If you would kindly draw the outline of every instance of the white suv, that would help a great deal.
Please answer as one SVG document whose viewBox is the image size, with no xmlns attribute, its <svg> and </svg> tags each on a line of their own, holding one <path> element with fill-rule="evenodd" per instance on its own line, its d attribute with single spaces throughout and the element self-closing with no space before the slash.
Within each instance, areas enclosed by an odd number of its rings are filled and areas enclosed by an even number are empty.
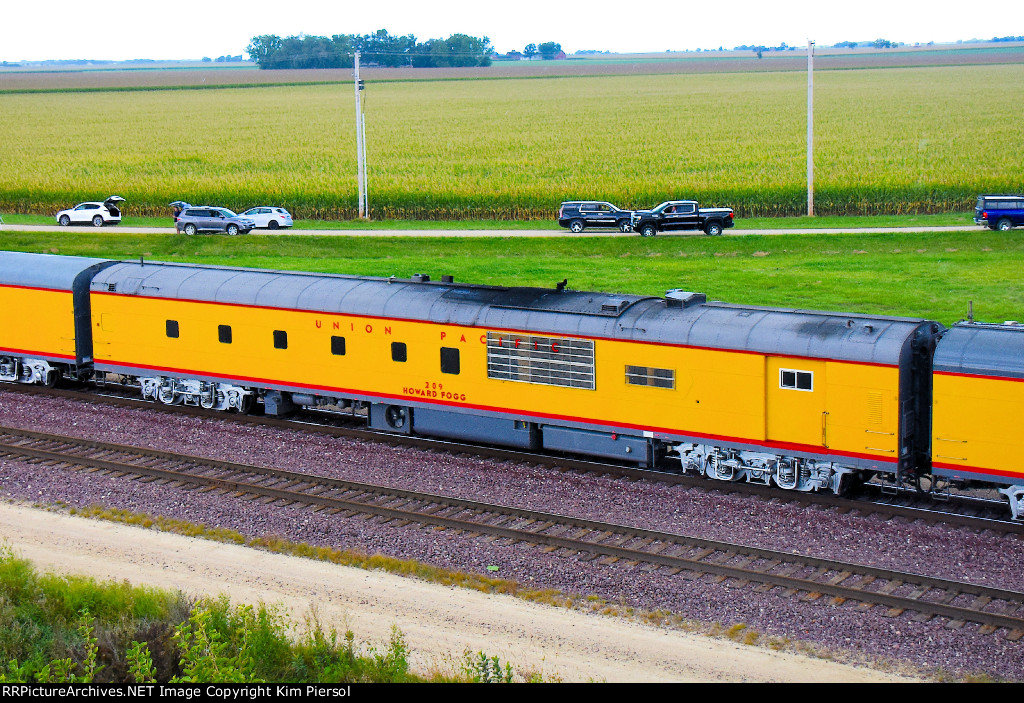
<svg viewBox="0 0 1024 703">
<path fill-rule="evenodd" d="M 261 206 L 251 208 L 240 215 L 253 220 L 256 224 L 256 228 L 268 228 L 272 230 L 291 227 L 293 223 L 292 217 L 288 211 L 280 207 L 274 207 Z"/>
<path fill-rule="evenodd" d="M 73 224 L 91 224 L 97 227 L 101 227 L 107 224 L 115 225 L 120 223 L 121 219 L 120 203 L 124 202 L 124 198 L 115 195 L 108 197 L 104 202 L 87 202 L 79 204 L 74 208 L 60 211 L 56 215 L 56 220 L 59 225 L 66 226 Z"/>
</svg>

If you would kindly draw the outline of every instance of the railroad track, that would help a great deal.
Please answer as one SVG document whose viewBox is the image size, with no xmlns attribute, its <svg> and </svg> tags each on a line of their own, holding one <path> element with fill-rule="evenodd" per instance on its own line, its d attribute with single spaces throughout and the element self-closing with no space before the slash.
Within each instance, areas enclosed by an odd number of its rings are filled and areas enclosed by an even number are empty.
<svg viewBox="0 0 1024 703">
<path fill-rule="evenodd" d="M 1009 509 L 1003 500 L 982 500 L 962 495 L 953 495 L 941 502 L 904 488 L 894 495 L 878 484 L 868 483 L 858 495 L 841 497 L 830 493 L 798 493 L 756 484 L 714 481 L 701 477 L 562 456 L 553 456 L 417 436 L 391 434 L 367 429 L 347 413 L 307 413 L 296 418 L 278 418 L 227 413 L 188 406 L 167 406 L 139 398 L 137 388 L 108 385 L 103 388 L 102 395 L 92 390 L 51 389 L 17 384 L 0 383 L 0 388 L 16 393 L 54 396 L 76 400 L 186 414 L 242 424 L 254 424 L 414 447 L 432 451 L 460 452 L 501 461 L 526 462 L 544 466 L 560 471 L 599 474 L 699 488 L 703 490 L 785 502 L 878 516 L 884 519 L 901 518 L 1004 533 L 1015 538 L 1024 538 L 1024 523 L 1010 519 Z"/>
<path fill-rule="evenodd" d="M 460 531 L 470 538 L 488 538 L 530 543 L 549 552 L 558 552 L 587 561 L 610 563 L 623 560 L 689 579 L 709 578 L 763 591 L 781 590 L 784 595 L 810 600 L 827 597 L 837 604 L 853 600 L 862 611 L 884 606 L 888 615 L 898 616 L 909 610 L 919 622 L 944 617 L 949 628 L 975 622 L 985 634 L 998 633 L 1015 642 L 1024 636 L 1024 593 L 913 574 L 579 518 L 281 470 L 0 427 L 0 457 L 38 463 L 49 468 L 110 473 L 136 480 L 169 482 L 184 487 L 221 491 L 239 497 L 286 505 L 299 504 L 348 516 L 360 514 L 375 516 L 403 527 L 412 524 Z"/>
</svg>

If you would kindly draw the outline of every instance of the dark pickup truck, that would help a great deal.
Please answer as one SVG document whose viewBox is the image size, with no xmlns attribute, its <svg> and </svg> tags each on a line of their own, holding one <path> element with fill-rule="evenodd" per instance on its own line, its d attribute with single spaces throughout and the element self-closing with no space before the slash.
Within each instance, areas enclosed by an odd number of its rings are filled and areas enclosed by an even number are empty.
<svg viewBox="0 0 1024 703">
<path fill-rule="evenodd" d="M 643 236 L 654 236 L 660 231 L 693 230 L 703 230 L 706 234 L 714 236 L 720 235 L 725 228 L 734 227 L 734 211 L 730 208 L 699 208 L 697 201 L 680 200 L 664 202 L 650 210 L 642 210 L 634 212 L 632 218 L 632 228 Z"/>
</svg>

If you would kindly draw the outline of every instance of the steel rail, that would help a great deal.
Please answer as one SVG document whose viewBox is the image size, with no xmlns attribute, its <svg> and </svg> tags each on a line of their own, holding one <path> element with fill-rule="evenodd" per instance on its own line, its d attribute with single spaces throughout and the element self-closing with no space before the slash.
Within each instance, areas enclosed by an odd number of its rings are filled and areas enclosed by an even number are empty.
<svg viewBox="0 0 1024 703">
<path fill-rule="evenodd" d="M 1024 593 L 908 573 L 673 534 L 555 514 L 348 481 L 283 470 L 265 468 L 33 432 L 1 428 L 2 433 L 15 437 L 15 442 L 0 439 L 1 451 L 39 461 L 83 465 L 92 469 L 146 476 L 187 484 L 199 484 L 245 496 L 250 495 L 425 524 L 544 545 L 549 547 L 737 579 L 889 607 L 1011 630 L 1009 637 L 1016 639 L 1024 634 L 1024 617 L 947 604 L 961 594 L 973 595 L 982 606 L 994 600 L 1006 602 L 1018 611 L 1024 603 Z M 470 510 L 501 519 L 524 519 L 545 525 L 544 530 L 556 525 L 565 529 L 581 529 L 619 538 L 617 545 L 546 534 L 540 532 L 449 517 L 432 512 L 388 507 L 367 502 L 292 490 L 297 483 L 346 491 L 458 508 L 459 512 Z M 240 481 L 68 453 L 48 448 L 26 446 L 19 436 L 35 442 L 62 444 L 108 453 L 119 453 L 194 465 L 205 471 L 212 468 L 288 481 L 290 488 L 276 488 Z M 817 576 L 832 571 L 848 574 L 844 578 L 826 583 L 767 571 L 710 562 L 705 558 L 716 553 L 747 557 L 747 562 L 760 559 L 801 568 L 815 568 Z M 870 582 L 880 578 L 891 584 L 916 586 L 913 598 L 840 584 L 855 575 Z M 698 558 L 662 554 L 619 546 L 638 538 L 663 545 L 703 550 Z M 942 603 L 920 599 L 934 588 L 947 592 Z"/>
</svg>

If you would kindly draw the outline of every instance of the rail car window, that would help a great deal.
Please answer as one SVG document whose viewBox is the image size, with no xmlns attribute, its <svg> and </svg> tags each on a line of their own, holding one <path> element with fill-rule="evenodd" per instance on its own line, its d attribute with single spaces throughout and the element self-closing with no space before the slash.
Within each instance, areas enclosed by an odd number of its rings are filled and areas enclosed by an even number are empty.
<svg viewBox="0 0 1024 703">
<path fill-rule="evenodd" d="M 488 377 L 494 379 L 591 390 L 595 390 L 595 371 L 594 344 L 592 340 L 487 332 L 487 349 Z"/>
<path fill-rule="evenodd" d="M 179 338 L 179 325 L 178 321 L 174 320 L 166 320 L 166 336 L 169 338 Z"/>
<path fill-rule="evenodd" d="M 780 388 L 807 391 L 813 391 L 813 372 L 792 370 L 788 369 L 780 369 Z"/>
<path fill-rule="evenodd" d="M 456 375 L 460 374 L 460 351 L 456 348 L 445 348 L 443 346 L 440 350 L 440 364 L 442 373 Z"/>
<path fill-rule="evenodd" d="M 674 389 L 675 385 L 675 370 L 671 369 L 662 369 L 658 368 L 627 365 L 625 368 L 625 379 L 627 384 L 669 389 Z"/>
<path fill-rule="evenodd" d="M 396 362 L 407 362 L 407 347 L 406 343 L 394 342 L 391 345 L 392 360 Z"/>
<path fill-rule="evenodd" d="M 228 344 L 232 343 L 232 330 L 231 326 L 227 325 L 218 325 L 218 338 L 221 343 Z"/>
<path fill-rule="evenodd" d="M 346 341 L 345 337 L 337 336 L 332 336 L 331 341 L 331 353 L 334 355 L 346 355 Z"/>
<path fill-rule="evenodd" d="M 288 339 L 286 331 L 276 330 L 273 333 L 274 348 L 279 349 L 288 349 Z"/>
</svg>

